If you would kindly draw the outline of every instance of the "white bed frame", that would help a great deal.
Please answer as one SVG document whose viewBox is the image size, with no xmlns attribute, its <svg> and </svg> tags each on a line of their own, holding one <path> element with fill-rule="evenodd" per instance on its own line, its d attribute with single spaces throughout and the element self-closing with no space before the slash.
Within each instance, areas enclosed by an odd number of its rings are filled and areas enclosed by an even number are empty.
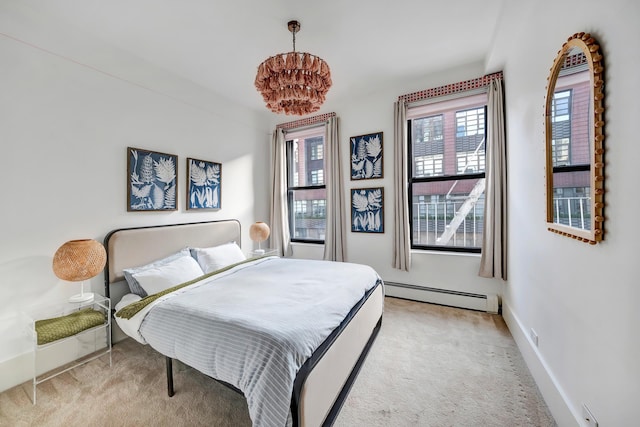
<svg viewBox="0 0 640 427">
<path fill-rule="evenodd" d="M 357 304 L 343 323 L 342 327 L 335 330 L 302 367 L 295 380 L 291 403 L 294 427 L 331 426 L 340 410 L 363 362 L 381 327 L 384 299 L 383 285 L 378 285 Z M 105 238 L 108 259 L 105 271 L 105 295 L 112 298 L 112 307 L 129 290 L 123 275 L 123 269 L 146 264 L 169 255 L 185 247 L 209 247 L 233 241 L 241 243 L 241 228 L 238 220 L 223 220 L 206 222 L 120 229 L 110 232 Z M 167 357 L 167 378 L 169 395 L 173 395 L 172 362 Z"/>
</svg>

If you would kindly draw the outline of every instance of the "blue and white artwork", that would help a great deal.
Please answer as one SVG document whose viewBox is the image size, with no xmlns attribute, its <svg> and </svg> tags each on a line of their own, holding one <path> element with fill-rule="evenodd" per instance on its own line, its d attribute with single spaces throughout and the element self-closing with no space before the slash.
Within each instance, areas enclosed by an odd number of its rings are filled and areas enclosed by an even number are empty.
<svg viewBox="0 0 640 427">
<path fill-rule="evenodd" d="M 150 211 L 177 210 L 177 156 L 163 153 L 128 147 L 128 211 Z"/>
<path fill-rule="evenodd" d="M 188 194 L 187 209 L 220 209 L 221 205 L 221 164 L 213 162 L 189 158 L 187 159 L 188 189 Z"/>
<path fill-rule="evenodd" d="M 383 132 L 376 133 L 353 137 L 350 138 L 351 142 L 351 180 L 383 178 Z"/>
<path fill-rule="evenodd" d="M 383 188 L 373 188 L 351 189 L 351 210 L 352 232 L 359 232 L 380 233 L 384 233 L 384 220 L 383 216 L 384 204 L 384 197 Z"/>
</svg>

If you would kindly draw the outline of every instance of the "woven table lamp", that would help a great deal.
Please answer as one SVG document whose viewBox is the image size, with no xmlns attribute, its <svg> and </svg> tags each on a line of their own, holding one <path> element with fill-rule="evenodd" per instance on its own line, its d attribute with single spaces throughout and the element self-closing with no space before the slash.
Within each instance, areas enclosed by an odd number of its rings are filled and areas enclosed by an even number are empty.
<svg viewBox="0 0 640 427">
<path fill-rule="evenodd" d="M 250 226 L 249 235 L 251 240 L 258 243 L 258 249 L 253 252 L 259 254 L 265 253 L 264 249 L 261 249 L 261 242 L 265 241 L 269 237 L 270 233 L 270 228 L 266 223 L 262 222 L 256 222 Z"/>
<path fill-rule="evenodd" d="M 72 240 L 65 243 L 56 251 L 53 260 L 53 270 L 56 276 L 63 280 L 75 282 L 81 281 L 81 293 L 72 296 L 68 301 L 77 303 L 91 301 L 94 297 L 93 293 L 84 293 L 84 281 L 96 276 L 103 270 L 106 262 L 106 252 L 102 244 L 92 239 L 84 239 L 82 240 Z"/>
</svg>

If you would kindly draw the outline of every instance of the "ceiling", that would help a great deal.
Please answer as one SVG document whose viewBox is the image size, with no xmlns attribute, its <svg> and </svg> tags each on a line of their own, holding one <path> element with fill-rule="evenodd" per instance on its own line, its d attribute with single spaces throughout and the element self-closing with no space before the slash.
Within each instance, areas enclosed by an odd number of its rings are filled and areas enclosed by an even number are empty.
<svg viewBox="0 0 640 427">
<path fill-rule="evenodd" d="M 331 68 L 333 85 L 328 94 L 325 106 L 337 103 L 346 98 L 370 92 L 400 79 L 413 79 L 460 65 L 483 60 L 489 50 L 504 0 L 465 0 L 433 2 L 426 0 L 359 1 L 355 0 L 121 0 L 54 0 L 45 2 L 33 0 L 33 8 L 51 19 L 97 38 L 148 63 L 189 80 L 222 96 L 259 111 L 266 111 L 261 96 L 253 86 L 257 66 L 269 56 L 292 50 L 292 38 L 286 24 L 292 18 L 301 22 L 301 30 L 296 36 L 296 50 L 311 53 L 325 59 Z"/>
</svg>

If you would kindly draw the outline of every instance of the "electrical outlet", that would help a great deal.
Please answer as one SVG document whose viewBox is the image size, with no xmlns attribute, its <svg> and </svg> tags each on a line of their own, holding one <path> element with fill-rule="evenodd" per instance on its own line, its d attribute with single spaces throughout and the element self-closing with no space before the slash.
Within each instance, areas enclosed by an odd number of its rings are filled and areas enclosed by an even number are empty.
<svg viewBox="0 0 640 427">
<path fill-rule="evenodd" d="M 587 404 L 583 404 L 583 418 L 586 422 L 588 427 L 598 427 L 598 423 L 596 419 L 595 419 L 586 405 Z"/>
<path fill-rule="evenodd" d="M 530 330 L 530 337 L 535 346 L 538 347 L 538 336 L 534 329 L 532 327 Z"/>
</svg>

